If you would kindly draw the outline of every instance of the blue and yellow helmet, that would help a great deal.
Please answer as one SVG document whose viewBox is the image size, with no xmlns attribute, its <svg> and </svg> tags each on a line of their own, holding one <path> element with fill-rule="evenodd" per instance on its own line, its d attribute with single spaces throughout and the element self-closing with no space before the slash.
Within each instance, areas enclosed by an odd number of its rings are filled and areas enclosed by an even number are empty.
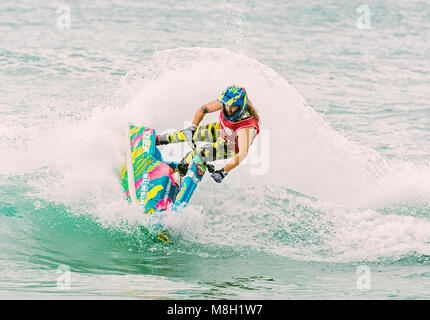
<svg viewBox="0 0 430 320">
<path fill-rule="evenodd" d="M 223 110 L 222 110 L 224 118 L 229 121 L 235 120 L 237 118 L 244 112 L 247 106 L 247 93 L 244 87 L 240 86 L 233 85 L 226 88 L 218 98 L 217 100 L 223 104 Z M 229 117 L 225 109 L 225 106 L 240 106 L 239 110 Z"/>
</svg>

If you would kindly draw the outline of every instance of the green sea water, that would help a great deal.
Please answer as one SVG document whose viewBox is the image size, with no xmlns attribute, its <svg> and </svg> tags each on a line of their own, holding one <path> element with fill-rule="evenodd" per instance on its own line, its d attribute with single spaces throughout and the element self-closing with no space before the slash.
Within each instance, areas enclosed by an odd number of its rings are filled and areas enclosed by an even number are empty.
<svg viewBox="0 0 430 320">
<path fill-rule="evenodd" d="M 305 3 L 298 1 L 230 1 L 212 2 L 190 1 L 124 1 L 79 1 L 62 5 L 53 1 L 3 1 L 0 7 L 0 202 L 0 299 L 430 299 L 430 116 L 428 80 L 430 73 L 430 6 L 425 1 L 322 1 Z M 171 245 L 153 243 L 140 228 L 148 225 L 148 218 L 125 201 L 118 175 L 125 158 L 124 129 L 128 122 L 150 126 L 161 132 L 187 126 L 199 106 L 218 97 L 224 88 L 233 83 L 243 84 L 260 114 L 262 131 L 246 160 L 219 185 L 205 176 L 185 212 L 168 214 L 164 222 L 176 240 Z M 188 151 L 186 145 L 163 146 L 164 157 L 174 159 Z M 216 115 L 210 114 L 203 121 L 216 121 Z"/>
</svg>

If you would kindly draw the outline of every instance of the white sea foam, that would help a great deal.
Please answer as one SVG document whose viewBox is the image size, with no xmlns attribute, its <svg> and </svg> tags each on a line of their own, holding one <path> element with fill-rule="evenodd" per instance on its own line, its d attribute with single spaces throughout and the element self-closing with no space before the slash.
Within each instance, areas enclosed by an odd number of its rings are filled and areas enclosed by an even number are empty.
<svg viewBox="0 0 430 320">
<path fill-rule="evenodd" d="M 124 199 L 118 175 L 124 161 L 124 129 L 127 122 L 153 127 L 160 132 L 184 127 L 191 119 L 199 106 L 216 98 L 226 86 L 235 83 L 245 86 L 262 119 L 262 135 L 258 137 L 246 162 L 231 173 L 221 185 L 217 185 L 207 176 L 197 191 L 187 212 L 181 216 L 171 215 L 165 222 L 175 233 L 197 242 L 253 248 L 306 259 L 373 259 L 381 255 L 400 254 L 415 251 L 422 254 L 426 253 L 429 237 L 428 218 L 383 214 L 377 210 L 411 200 L 430 201 L 430 170 L 428 164 L 420 167 L 405 163 L 392 164 L 370 148 L 352 142 L 331 128 L 321 115 L 308 106 L 298 91 L 272 69 L 247 56 L 222 49 L 180 48 L 156 53 L 152 59 L 123 78 L 114 96 L 115 100 L 97 108 L 85 119 L 65 119 L 58 115 L 38 126 L 24 127 L 7 123 L 0 153 L 0 173 L 5 176 L 29 174 L 28 183 L 39 197 L 64 204 L 79 212 L 87 213 L 103 224 L 113 226 L 124 223 L 134 225 L 146 223 L 138 210 L 129 207 Z M 187 151 L 183 144 L 162 147 L 167 158 Z M 302 197 L 286 193 L 286 188 L 298 191 L 306 195 Z M 217 121 L 217 114 L 209 114 L 204 122 Z M 305 200 L 308 206 L 298 203 Z M 312 196 L 319 200 L 312 203 Z"/>
</svg>

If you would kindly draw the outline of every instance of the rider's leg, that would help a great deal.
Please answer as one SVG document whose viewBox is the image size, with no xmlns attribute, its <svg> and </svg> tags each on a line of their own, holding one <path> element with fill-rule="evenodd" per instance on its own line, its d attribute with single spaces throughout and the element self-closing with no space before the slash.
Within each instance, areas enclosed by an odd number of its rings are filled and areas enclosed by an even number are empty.
<svg viewBox="0 0 430 320">
<path fill-rule="evenodd" d="M 218 135 L 218 131 L 220 128 L 220 122 L 215 122 L 217 123 L 212 123 L 205 125 L 197 127 L 197 128 L 193 136 L 193 141 L 200 141 L 215 142 Z M 183 130 L 179 130 L 172 133 L 161 134 L 156 136 L 156 145 L 163 145 L 171 143 L 177 143 L 186 141 L 185 134 L 184 136 Z"/>
</svg>

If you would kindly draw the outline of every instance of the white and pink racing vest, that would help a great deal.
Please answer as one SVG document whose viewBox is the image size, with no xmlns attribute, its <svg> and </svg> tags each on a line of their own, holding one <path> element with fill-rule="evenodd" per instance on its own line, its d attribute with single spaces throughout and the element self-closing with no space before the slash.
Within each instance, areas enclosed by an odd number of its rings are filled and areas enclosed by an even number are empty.
<svg viewBox="0 0 430 320">
<path fill-rule="evenodd" d="M 256 136 L 259 134 L 260 130 L 258 122 L 255 117 L 248 118 L 235 122 L 229 121 L 225 119 L 222 111 L 221 110 L 219 119 L 220 123 L 220 135 L 226 142 L 229 147 L 235 150 L 236 154 L 239 152 L 237 130 L 244 128 L 253 127 L 255 128 L 253 136 L 250 144 L 252 144 Z"/>
</svg>

